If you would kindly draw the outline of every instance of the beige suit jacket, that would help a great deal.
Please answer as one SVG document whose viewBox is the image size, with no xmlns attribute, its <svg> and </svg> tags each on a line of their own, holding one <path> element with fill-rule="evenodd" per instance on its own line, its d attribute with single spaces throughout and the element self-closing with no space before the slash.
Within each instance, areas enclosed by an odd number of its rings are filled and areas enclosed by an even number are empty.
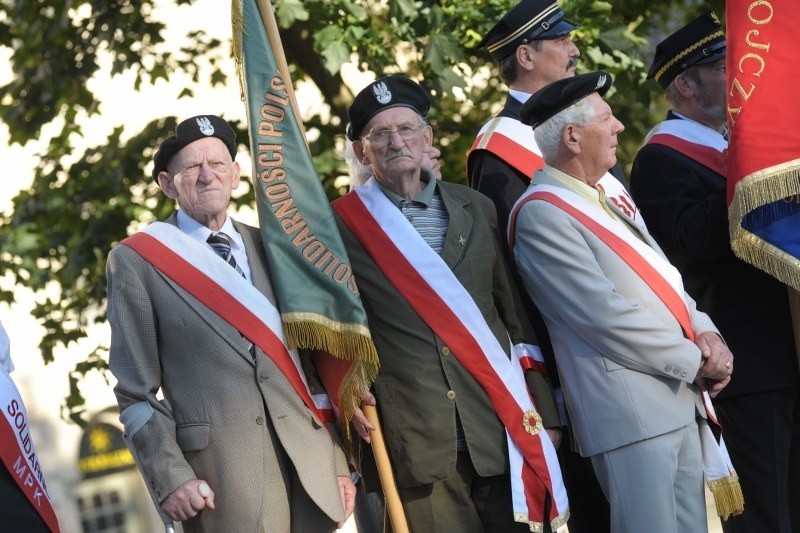
<svg viewBox="0 0 800 533">
<path fill-rule="evenodd" d="M 152 415 L 127 441 L 154 499 L 159 503 L 183 483 L 194 478 L 207 480 L 216 495 L 216 510 L 206 510 L 183 526 L 188 531 L 274 531 L 273 524 L 287 521 L 286 510 L 274 510 L 265 495 L 282 490 L 291 493 L 292 519 L 304 509 L 294 509 L 298 498 L 290 486 L 294 475 L 314 502 L 333 522 L 344 519 L 336 475 L 349 475 L 345 458 L 325 427 L 316 420 L 272 360 L 258 349 L 254 362 L 248 350 L 248 342 L 232 327 L 126 246 L 116 246 L 109 255 L 107 267 L 109 320 L 112 328 L 110 367 L 118 381 L 115 390 L 121 412 L 134 405 L 152 409 Z M 258 229 L 234 222 L 244 241 L 253 283 L 263 294 L 272 294 Z M 284 462 L 283 472 L 275 462 Z M 163 391 L 163 402 L 156 396 Z M 175 223 L 175 215 L 167 222 Z"/>
</svg>

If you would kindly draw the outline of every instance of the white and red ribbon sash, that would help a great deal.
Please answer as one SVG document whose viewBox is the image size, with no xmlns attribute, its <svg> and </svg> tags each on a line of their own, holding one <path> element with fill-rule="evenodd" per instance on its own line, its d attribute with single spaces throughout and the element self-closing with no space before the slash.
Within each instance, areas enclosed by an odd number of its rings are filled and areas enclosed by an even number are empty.
<svg viewBox="0 0 800 533">
<path fill-rule="evenodd" d="M 719 132 L 688 119 L 672 119 L 661 122 L 648 133 L 644 144 L 660 144 L 673 149 L 715 172 L 723 176 L 727 176 L 727 154 L 728 142 Z"/>
<path fill-rule="evenodd" d="M 610 218 L 601 209 L 578 195 L 563 188 L 540 184 L 529 189 L 519 200 L 512 211 L 509 226 L 509 240 L 513 252 L 513 236 L 518 212 L 523 205 L 530 201 L 546 201 L 563 210 L 591 231 L 624 261 L 654 292 L 678 321 L 686 338 L 694 342 L 695 338 L 690 315 L 684 299 L 684 289 L 680 273 L 664 258 L 652 248 L 637 238 L 617 221 Z M 722 437 L 717 441 L 707 423 L 699 426 L 704 459 L 703 465 L 708 481 L 734 476 L 735 472 Z M 708 393 L 703 391 L 701 395 L 708 419 L 719 427 Z"/>
<path fill-rule="evenodd" d="M 620 181 L 608 172 L 606 172 L 597 183 L 597 187 L 602 190 L 607 199 L 631 222 L 642 232 L 647 232 L 647 228 L 639 210 L 629 193 Z"/>
<path fill-rule="evenodd" d="M 29 419 L 22 400 L 16 387 L 6 371 L 0 367 L 0 400 L 3 416 L 0 416 L 0 457 L 9 473 L 48 527 L 53 532 L 60 532 L 59 524 L 48 495 L 43 472 L 30 433 Z M 3 505 L 9 505 L 6 501 Z"/>
<path fill-rule="evenodd" d="M 547 369 L 540 347 L 524 343 L 513 345 L 512 353 L 518 360 L 521 367 L 525 372 L 529 371 L 534 371 L 543 375 L 547 376 Z"/>
<path fill-rule="evenodd" d="M 484 389 L 507 432 L 515 520 L 529 523 L 533 531 L 540 531 L 544 521 L 548 520 L 555 529 L 567 521 L 568 503 L 554 449 L 544 430 L 533 436 L 525 430 L 523 418 L 526 413 L 535 413 L 535 407 L 526 386 L 518 357 L 509 358 L 489 327 L 474 301 L 439 255 L 432 250 L 401 213 L 371 180 L 334 203 L 334 208 L 392 284 L 431 328 L 450 348 L 459 361 Z M 549 493 L 552 503 L 549 517 L 544 516 L 544 501 Z"/>
<path fill-rule="evenodd" d="M 172 224 L 155 222 L 144 230 L 129 237 L 120 243 L 133 249 L 163 274 L 185 290 L 256 345 L 276 364 L 305 404 L 321 422 L 333 422 L 334 418 L 329 401 L 322 401 L 319 406 L 309 391 L 297 352 L 287 347 L 279 312 L 266 297 L 211 250 L 186 235 Z"/>
<path fill-rule="evenodd" d="M 492 153 L 530 179 L 536 170 L 543 168 L 544 164 L 541 153 L 535 141 L 531 127 L 523 124 L 518 120 L 508 117 L 495 117 L 482 127 L 476 138 L 470 151 L 479 150 L 486 150 Z"/>
</svg>

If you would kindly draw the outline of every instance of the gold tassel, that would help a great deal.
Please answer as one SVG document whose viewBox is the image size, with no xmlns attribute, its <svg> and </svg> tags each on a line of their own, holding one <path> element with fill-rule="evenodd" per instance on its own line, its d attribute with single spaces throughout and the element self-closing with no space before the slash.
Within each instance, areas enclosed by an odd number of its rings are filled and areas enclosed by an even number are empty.
<svg viewBox="0 0 800 533">
<path fill-rule="evenodd" d="M 715 504 L 718 514 L 722 520 L 726 520 L 733 515 L 740 515 L 744 509 L 744 499 L 739 482 L 738 477 L 735 473 L 731 476 L 714 480 L 708 482 L 709 489 L 714 497 Z"/>
<path fill-rule="evenodd" d="M 243 47 L 242 43 L 244 31 L 244 27 L 243 0 L 232 0 L 231 5 L 232 37 L 232 53 L 235 61 L 237 77 L 239 82 L 241 100 L 245 102 L 245 87 L 243 57 Z"/>
<path fill-rule="evenodd" d="M 341 385 L 339 403 L 340 407 L 341 427 L 346 453 L 350 453 L 350 422 L 363 397 L 363 392 L 368 390 L 378 373 L 379 365 L 378 355 L 368 329 L 357 324 L 345 324 L 333 321 L 323 316 L 310 313 L 284 313 L 282 317 L 288 347 L 322 350 L 339 359 L 352 360 L 356 362 L 345 377 Z"/>
</svg>

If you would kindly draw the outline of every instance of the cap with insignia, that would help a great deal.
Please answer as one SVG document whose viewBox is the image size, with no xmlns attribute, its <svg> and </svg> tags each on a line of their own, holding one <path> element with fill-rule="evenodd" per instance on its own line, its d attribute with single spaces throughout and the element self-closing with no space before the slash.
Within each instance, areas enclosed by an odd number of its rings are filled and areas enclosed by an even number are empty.
<svg viewBox="0 0 800 533">
<path fill-rule="evenodd" d="M 522 107 L 520 112 L 521 122 L 534 128 L 551 118 L 556 114 L 595 92 L 602 96 L 606 93 L 611 86 L 613 81 L 611 75 L 603 70 L 579 75 L 557 81 L 547 85 L 532 95 Z"/>
<path fill-rule="evenodd" d="M 505 14 L 501 19 L 484 37 L 475 48 L 487 48 L 494 59 L 499 61 L 513 53 L 519 45 L 535 40 L 549 39 L 568 34 L 580 26 L 564 19 L 564 13 L 555 0 L 522 0 Z"/>
<path fill-rule="evenodd" d="M 430 101 L 428 95 L 419 84 L 408 78 L 396 75 L 391 75 L 376 80 L 359 92 L 348 110 L 349 123 L 346 130 L 346 134 L 349 140 L 354 141 L 360 138 L 363 129 L 370 120 L 381 111 L 395 107 L 408 107 L 418 112 L 422 117 L 426 117 L 430 108 Z"/>
<path fill-rule="evenodd" d="M 654 58 L 648 74 L 648 79 L 654 79 L 661 84 L 662 88 L 667 88 L 677 75 L 694 65 L 709 63 L 716 61 L 725 57 L 726 40 L 719 20 L 713 11 L 707 11 L 672 34 L 657 45 Z"/>
<path fill-rule="evenodd" d="M 212 115 L 200 115 L 185 120 L 177 126 L 175 134 L 165 139 L 161 144 L 154 157 L 154 167 L 152 173 L 153 180 L 157 180 L 158 174 L 166 170 L 171 158 L 183 148 L 193 142 L 206 137 L 215 137 L 222 140 L 234 160 L 236 155 L 236 143 L 235 132 L 227 122 L 220 117 Z"/>
</svg>

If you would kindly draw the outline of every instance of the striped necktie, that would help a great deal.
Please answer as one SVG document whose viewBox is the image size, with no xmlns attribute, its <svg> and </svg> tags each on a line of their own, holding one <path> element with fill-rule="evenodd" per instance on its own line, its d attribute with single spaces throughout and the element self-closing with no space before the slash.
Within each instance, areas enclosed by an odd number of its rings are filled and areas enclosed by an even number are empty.
<svg viewBox="0 0 800 533">
<path fill-rule="evenodd" d="M 239 273 L 243 278 L 245 276 L 242 270 L 238 265 L 232 253 L 231 244 L 229 236 L 223 232 L 217 232 L 216 234 L 212 234 L 208 237 L 207 242 L 217 254 Z M 242 334 L 242 338 L 249 343 L 248 350 L 252 358 L 255 360 L 255 347 L 253 343 Z"/>
<path fill-rule="evenodd" d="M 215 252 L 241 275 L 244 277 L 244 274 L 242 270 L 238 265 L 232 253 L 231 244 L 229 236 L 223 232 L 217 232 L 216 234 L 212 234 L 208 237 L 207 242 Z"/>
</svg>

